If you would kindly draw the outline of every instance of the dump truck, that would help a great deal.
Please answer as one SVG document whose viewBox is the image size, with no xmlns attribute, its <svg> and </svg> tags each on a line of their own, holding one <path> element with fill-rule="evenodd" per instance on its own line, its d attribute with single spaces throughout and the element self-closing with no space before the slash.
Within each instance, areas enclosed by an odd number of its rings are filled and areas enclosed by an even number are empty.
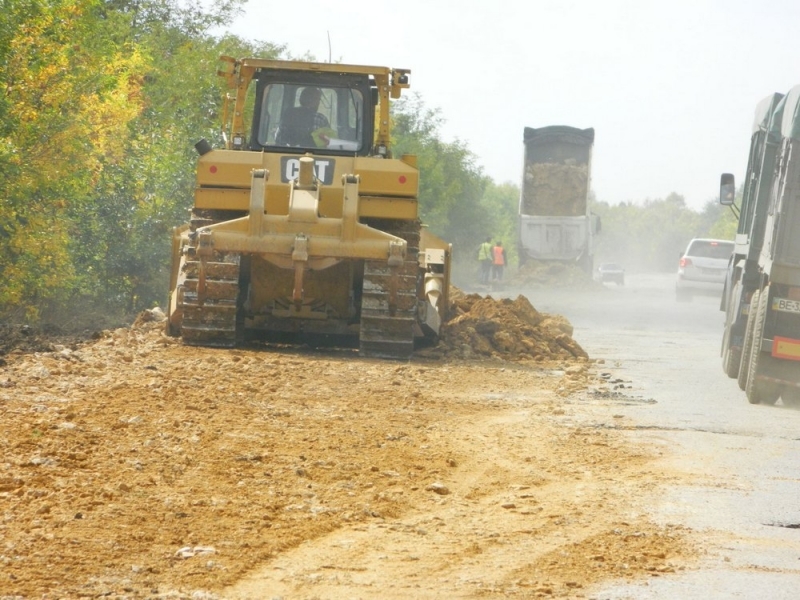
<svg viewBox="0 0 800 600">
<path fill-rule="evenodd" d="M 746 370 L 740 370 L 743 343 L 751 297 L 760 284 L 759 257 L 763 243 L 768 204 L 772 187 L 778 148 L 781 141 L 780 127 L 783 110 L 783 93 L 773 93 L 761 100 L 756 107 L 751 133 L 750 148 L 742 193 L 741 206 L 733 210 L 737 216 L 737 230 L 734 241 L 734 249 L 729 262 L 719 308 L 726 313 L 721 349 L 722 365 L 725 372 L 730 378 L 737 378 L 743 391 L 746 378 Z M 720 203 L 733 207 L 735 193 L 735 180 L 733 174 L 722 174 L 720 181 Z"/>
<path fill-rule="evenodd" d="M 221 57 L 219 75 L 226 80 L 229 91 L 224 97 L 220 149 L 201 139 L 196 145 L 199 155 L 193 204 L 188 222 L 173 230 L 172 260 L 167 331 L 187 344 L 229 347 L 256 339 L 289 343 L 330 344 L 357 347 L 362 356 L 399 359 L 410 358 L 416 345 L 435 342 L 448 309 L 452 247 L 421 224 L 418 204 L 419 174 L 415 155 L 394 156 L 391 149 L 390 103 L 409 87 L 409 70 L 384 67 L 246 58 Z"/>
<path fill-rule="evenodd" d="M 750 289 L 750 297 L 739 305 L 748 305 L 738 375 L 739 383 L 751 404 L 775 404 L 780 397 L 786 406 L 800 406 L 800 84 L 778 100 L 771 110 L 769 133 L 775 134 L 769 144 L 776 143 L 773 175 L 765 177 L 763 183 L 769 189 L 763 193 L 749 193 L 757 200 L 749 236 L 748 258 L 758 247 L 758 254 L 749 266 L 745 259 L 741 278 L 755 281 L 740 287 Z M 722 174 L 720 200 L 725 205 L 732 205 L 735 180 L 732 174 Z M 764 156 L 767 161 L 772 148 L 764 144 Z M 740 220 L 748 218 L 745 210 L 739 209 Z"/>
<path fill-rule="evenodd" d="M 519 258 L 521 265 L 530 260 L 543 261 L 557 261 L 577 264 L 588 273 L 592 272 L 594 259 L 593 236 L 599 229 L 599 220 L 590 212 L 589 203 L 592 152 L 594 140 L 594 128 L 580 129 L 568 126 L 550 126 L 539 128 L 524 127 L 524 154 L 523 173 L 519 206 Z"/>
</svg>

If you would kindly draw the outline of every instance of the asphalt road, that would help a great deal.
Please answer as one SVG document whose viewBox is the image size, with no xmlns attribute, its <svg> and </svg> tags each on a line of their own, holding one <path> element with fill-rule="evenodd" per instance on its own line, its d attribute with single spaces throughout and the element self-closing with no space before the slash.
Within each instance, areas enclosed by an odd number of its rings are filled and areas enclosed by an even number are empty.
<svg viewBox="0 0 800 600">
<path fill-rule="evenodd" d="M 714 598 L 793 599 L 800 597 L 800 412 L 781 406 L 750 406 L 736 382 L 723 373 L 719 353 L 723 319 L 717 296 L 696 297 L 690 304 L 675 302 L 672 274 L 628 275 L 624 288 L 609 284 L 600 288 L 582 290 L 548 289 L 503 290 L 494 296 L 525 294 L 539 311 L 565 315 L 575 327 L 574 337 L 594 359 L 605 359 L 605 368 L 625 382 L 624 392 L 633 400 L 615 408 L 632 426 L 625 427 L 637 442 L 656 445 L 664 450 L 665 466 L 690 475 L 691 484 L 672 487 L 652 508 L 654 521 L 683 524 L 706 535 L 709 551 L 697 568 L 640 584 L 606 589 L 597 599 Z"/>
</svg>

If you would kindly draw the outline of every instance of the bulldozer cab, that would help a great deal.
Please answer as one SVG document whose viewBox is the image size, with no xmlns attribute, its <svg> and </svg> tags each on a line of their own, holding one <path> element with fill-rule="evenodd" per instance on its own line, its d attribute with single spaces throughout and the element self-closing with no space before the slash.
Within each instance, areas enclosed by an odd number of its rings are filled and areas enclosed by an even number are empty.
<svg viewBox="0 0 800 600">
<path fill-rule="evenodd" d="M 259 151 L 287 154 L 307 152 L 348 156 L 375 156 L 390 158 L 390 99 L 400 98 L 401 90 L 409 87 L 408 70 L 369 66 L 256 59 L 236 59 L 222 56 L 223 67 L 217 73 L 227 79 L 228 87 L 237 91 L 226 97 L 223 124 L 227 149 Z M 252 122 L 244 123 L 245 115 L 252 115 Z"/>
<path fill-rule="evenodd" d="M 295 150 L 299 152 L 311 151 L 363 155 L 368 153 L 372 147 L 374 113 L 372 86 L 367 76 L 345 76 L 334 74 L 310 77 L 308 73 L 276 72 L 265 72 L 258 80 L 256 88 L 256 103 L 250 140 L 250 149 L 285 152 Z"/>
</svg>

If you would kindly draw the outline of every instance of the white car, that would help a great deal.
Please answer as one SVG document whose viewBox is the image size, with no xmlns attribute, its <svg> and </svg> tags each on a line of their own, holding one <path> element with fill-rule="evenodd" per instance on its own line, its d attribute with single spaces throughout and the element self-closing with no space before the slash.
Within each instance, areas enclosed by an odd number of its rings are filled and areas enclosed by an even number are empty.
<svg viewBox="0 0 800 600">
<path fill-rule="evenodd" d="M 734 242 L 726 240 L 701 238 L 696 238 L 691 240 L 686 250 L 680 258 L 676 283 L 676 301 L 691 301 L 693 293 L 712 293 L 721 294 L 725 281 L 729 261 L 734 249 Z"/>
</svg>

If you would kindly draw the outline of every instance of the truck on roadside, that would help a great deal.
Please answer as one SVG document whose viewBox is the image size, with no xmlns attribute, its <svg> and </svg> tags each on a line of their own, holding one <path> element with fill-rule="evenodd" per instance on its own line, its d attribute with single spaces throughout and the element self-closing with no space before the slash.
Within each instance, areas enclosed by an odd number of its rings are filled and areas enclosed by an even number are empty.
<svg viewBox="0 0 800 600">
<path fill-rule="evenodd" d="M 732 259 L 731 292 L 722 299 L 727 314 L 725 335 L 732 341 L 728 345 L 729 360 L 735 362 L 735 354 L 730 357 L 735 330 L 733 326 L 739 318 L 743 319 L 744 327 L 737 378 L 750 403 L 773 405 L 780 398 L 786 406 L 800 406 L 800 84 L 781 97 L 775 95 L 762 101 L 763 112 L 769 115 L 762 144 L 753 137 L 744 198 L 739 214 L 739 231 L 748 238 Z M 719 202 L 732 207 L 736 181 L 732 174 L 722 174 Z M 731 367 L 725 369 L 729 375 L 735 370 Z M 723 357 L 727 342 L 723 341 Z"/>
<path fill-rule="evenodd" d="M 599 231 L 599 219 L 591 214 L 589 207 L 589 195 L 591 179 L 591 163 L 595 132 L 593 128 L 583 129 L 567 126 L 549 126 L 540 128 L 525 127 L 523 139 L 525 150 L 519 209 L 519 254 L 520 266 L 529 261 L 555 261 L 577 264 L 588 274 L 592 272 L 594 260 L 593 235 Z"/>
<path fill-rule="evenodd" d="M 771 191 L 778 149 L 781 141 L 780 124 L 783 108 L 783 93 L 772 93 L 757 104 L 752 129 L 749 155 L 742 192 L 741 205 L 738 209 L 738 221 L 733 252 L 729 260 L 720 307 L 726 313 L 721 352 L 723 369 L 730 378 L 738 378 L 740 386 L 744 390 L 746 370 L 740 370 L 744 338 L 751 297 L 759 284 L 759 270 L 758 261 L 763 241 L 769 195 Z M 735 191 L 735 181 L 732 174 L 722 174 L 720 202 L 731 207 Z"/>
</svg>

